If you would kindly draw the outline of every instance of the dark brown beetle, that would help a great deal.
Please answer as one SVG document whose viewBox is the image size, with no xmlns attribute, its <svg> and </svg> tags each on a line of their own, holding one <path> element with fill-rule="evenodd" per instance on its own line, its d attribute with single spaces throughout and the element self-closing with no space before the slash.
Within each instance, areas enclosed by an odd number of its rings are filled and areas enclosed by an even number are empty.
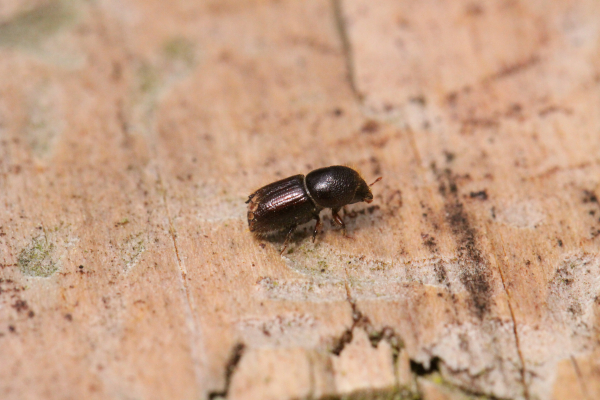
<svg viewBox="0 0 600 400">
<path fill-rule="evenodd" d="M 248 222 L 250 231 L 263 236 L 287 230 L 287 233 L 281 255 L 286 248 L 288 242 L 296 227 L 313 219 L 317 221 L 313 234 L 313 243 L 322 224 L 318 214 L 325 208 L 331 208 L 334 222 L 342 226 L 345 235 L 346 227 L 338 213 L 343 206 L 363 201 L 370 203 L 374 199 L 369 187 L 381 179 L 381 176 L 369 186 L 356 170 L 345 166 L 331 166 L 312 171 L 306 175 L 295 175 L 267 185 L 257 190 L 248 197 Z"/>
</svg>

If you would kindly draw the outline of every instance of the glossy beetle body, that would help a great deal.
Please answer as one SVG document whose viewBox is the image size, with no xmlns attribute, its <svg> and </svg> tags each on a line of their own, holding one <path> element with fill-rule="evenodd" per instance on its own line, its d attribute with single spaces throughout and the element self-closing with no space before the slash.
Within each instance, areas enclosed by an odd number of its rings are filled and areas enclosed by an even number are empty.
<svg viewBox="0 0 600 400">
<path fill-rule="evenodd" d="M 361 176 L 351 168 L 343 166 L 332 166 L 315 170 L 306 175 L 295 175 L 270 184 L 263 187 L 251 194 L 246 202 L 248 206 L 248 222 L 250 230 L 259 235 L 268 235 L 276 232 L 287 231 L 282 254 L 285 249 L 288 241 L 296 227 L 313 219 L 317 221 L 313 234 L 313 242 L 321 225 L 319 214 L 324 208 L 331 208 L 334 221 L 345 229 L 345 225 L 338 213 L 343 206 L 362 201 L 369 203 L 374 199 L 369 187 Z"/>
</svg>

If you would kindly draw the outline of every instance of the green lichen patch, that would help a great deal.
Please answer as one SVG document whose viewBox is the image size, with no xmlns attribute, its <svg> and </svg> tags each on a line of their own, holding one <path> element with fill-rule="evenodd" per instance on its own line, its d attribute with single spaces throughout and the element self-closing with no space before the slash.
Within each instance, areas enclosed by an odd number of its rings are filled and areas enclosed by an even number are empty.
<svg viewBox="0 0 600 400">
<path fill-rule="evenodd" d="M 22 13 L 5 22 L 0 22 L 0 46 L 19 47 L 36 47 L 43 41 L 60 31 L 64 27 L 70 25 L 75 19 L 75 13 L 73 8 L 68 6 L 67 1 L 53 1 Z"/>
<path fill-rule="evenodd" d="M 440 373 L 436 371 L 426 375 L 418 379 L 420 390 L 426 392 L 425 386 L 429 386 L 436 389 L 433 392 L 445 398 L 449 398 L 459 400 L 487 400 L 498 399 L 495 397 L 471 392 L 452 383 L 445 379 Z"/>
<path fill-rule="evenodd" d="M 354 392 L 354 393 L 337 396 L 326 397 L 327 400 L 421 400 L 422 398 L 419 394 L 403 391 L 396 388 L 390 388 L 388 389 L 380 389 L 362 390 Z"/>
<path fill-rule="evenodd" d="M 143 95 L 149 95 L 154 94 L 158 91 L 161 86 L 162 82 L 162 78 L 158 69 L 148 63 L 144 62 L 139 67 L 137 71 L 138 91 Z"/>
<path fill-rule="evenodd" d="M 125 271 L 129 270 L 135 266 L 141 257 L 141 256 L 146 250 L 144 237 L 142 231 L 140 233 L 129 235 L 125 240 L 120 247 L 121 253 L 121 258 L 124 264 Z"/>
<path fill-rule="evenodd" d="M 189 40 L 185 38 L 181 37 L 176 37 L 169 40 L 164 44 L 163 49 L 163 53 L 166 59 L 170 61 L 177 62 L 182 62 L 186 67 L 191 67 L 195 64 L 196 58 L 194 48 L 194 44 Z"/>
<path fill-rule="evenodd" d="M 126 118 L 131 127 L 132 133 L 151 138 L 157 134 L 155 125 L 156 111 L 161 100 L 175 83 L 189 75 L 196 63 L 195 45 L 190 40 L 180 37 L 175 37 L 168 40 L 158 48 L 156 54 L 148 58 L 136 60 L 135 82 L 132 86 Z"/>
<path fill-rule="evenodd" d="M 65 122 L 61 112 L 60 101 L 60 97 L 56 87 L 46 83 L 37 86 L 35 90 L 29 97 L 27 107 L 27 117 L 25 129 L 25 134 L 33 155 L 39 160 L 44 160 L 51 156 L 58 139 L 62 134 L 65 128 Z"/>
<path fill-rule="evenodd" d="M 47 240 L 46 236 L 39 236 L 32 239 L 32 241 L 29 245 L 22 249 L 18 257 L 18 265 L 20 270 L 24 275 L 38 277 L 48 277 L 55 273 L 58 269 L 57 263 L 54 257 L 55 253 L 55 245 Z"/>
<path fill-rule="evenodd" d="M 118 227 L 126 225 L 130 222 L 128 218 L 124 218 L 119 221 L 115 223 L 115 227 Z"/>
<path fill-rule="evenodd" d="M 331 247 L 322 243 L 316 245 L 309 241 L 305 241 L 296 246 L 290 246 L 291 251 L 286 252 L 286 258 L 289 266 L 293 269 L 305 275 L 309 275 L 319 279 L 331 280 L 348 279 L 348 275 L 366 277 L 371 280 L 380 278 L 386 281 L 388 272 L 394 268 L 392 260 L 386 260 L 351 254 L 342 253 Z"/>
<path fill-rule="evenodd" d="M 148 60 L 142 61 L 137 70 L 137 93 L 143 97 L 138 100 L 142 101 L 144 97 L 149 97 L 153 99 L 150 103 L 154 102 L 154 97 L 158 96 L 171 84 L 173 79 L 186 74 L 195 64 L 196 58 L 193 43 L 187 39 L 178 37 L 169 40 L 164 44 L 159 58 L 151 62 Z"/>
</svg>

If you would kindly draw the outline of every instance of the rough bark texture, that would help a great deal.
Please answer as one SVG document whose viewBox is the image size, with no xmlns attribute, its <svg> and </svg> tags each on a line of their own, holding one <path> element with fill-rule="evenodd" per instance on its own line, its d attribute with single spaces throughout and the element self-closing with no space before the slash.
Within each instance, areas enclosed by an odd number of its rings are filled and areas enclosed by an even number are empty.
<svg viewBox="0 0 600 400">
<path fill-rule="evenodd" d="M 597 0 L 557 1 L 312 1 L 2 0 L 0 10 L 0 399 L 317 399 L 334 397 L 452 399 L 484 397 L 545 400 L 600 399 L 600 4 Z M 374 187 L 375 203 L 348 206 L 344 217 L 353 240 L 344 238 L 325 213 L 325 230 L 311 243 L 311 224 L 299 230 L 283 257 L 278 256 L 282 240 L 256 240 L 247 229 L 245 200 L 254 189 L 277 179 L 331 164 L 357 165 L 368 180 L 383 175 L 383 181 Z"/>
</svg>

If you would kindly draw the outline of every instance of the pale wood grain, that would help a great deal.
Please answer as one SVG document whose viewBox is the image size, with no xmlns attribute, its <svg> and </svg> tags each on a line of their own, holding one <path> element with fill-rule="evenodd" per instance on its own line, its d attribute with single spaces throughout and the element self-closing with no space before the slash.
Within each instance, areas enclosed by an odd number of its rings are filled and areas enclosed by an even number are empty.
<svg viewBox="0 0 600 400">
<path fill-rule="evenodd" d="M 430 2 L 345 0 L 328 2 L 258 1 L 175 2 L 102 0 L 94 2 L 58 1 L 3 2 L 0 7 L 0 395 L 1 399 L 76 398 L 196 399 L 200 398 L 279 399 L 332 397 L 454 399 L 488 396 L 516 399 L 600 398 L 598 357 L 600 274 L 600 5 L 594 0 L 542 2 Z M 325 229 L 312 244 L 309 227 L 298 232 L 284 257 L 279 256 L 281 241 L 256 240 L 247 229 L 245 199 L 254 189 L 277 179 L 331 164 L 352 164 L 368 179 L 384 177 L 373 189 L 376 202 L 348 207 L 344 216 L 353 240 L 345 239 L 325 212 Z"/>
</svg>

